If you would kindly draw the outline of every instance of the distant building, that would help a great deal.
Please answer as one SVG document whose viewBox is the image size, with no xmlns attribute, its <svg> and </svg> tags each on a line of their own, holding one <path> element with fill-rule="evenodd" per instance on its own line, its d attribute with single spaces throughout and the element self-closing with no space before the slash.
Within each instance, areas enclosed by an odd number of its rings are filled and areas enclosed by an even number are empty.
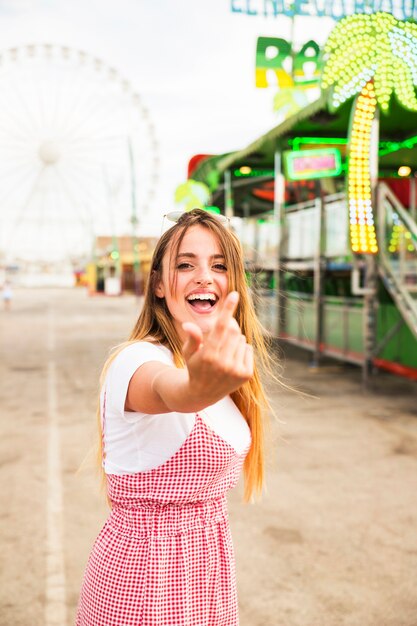
<svg viewBox="0 0 417 626">
<path fill-rule="evenodd" d="M 152 256 L 158 237 L 139 237 L 135 240 L 130 236 L 113 237 L 109 236 L 98 236 L 95 241 L 93 259 L 87 266 L 84 279 L 79 278 L 79 284 L 87 283 L 90 293 L 103 293 L 109 295 L 119 295 L 124 292 L 143 294 L 145 282 L 149 273 Z"/>
</svg>

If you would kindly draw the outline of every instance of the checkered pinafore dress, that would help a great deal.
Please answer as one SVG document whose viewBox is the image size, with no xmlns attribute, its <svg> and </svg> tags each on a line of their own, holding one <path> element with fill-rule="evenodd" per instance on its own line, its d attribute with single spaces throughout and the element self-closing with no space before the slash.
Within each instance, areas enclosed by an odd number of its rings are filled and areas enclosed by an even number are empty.
<svg viewBox="0 0 417 626">
<path fill-rule="evenodd" d="M 229 528 L 225 493 L 237 483 L 246 452 L 239 455 L 230 445 L 207 426 L 201 414 L 197 414 L 194 427 L 178 451 L 168 460 L 157 468 L 135 474 L 121 475 L 107 474 L 108 493 L 112 504 L 112 511 L 93 548 L 86 570 L 77 615 L 77 626 L 238 626 L 238 615 L 233 547 Z"/>
</svg>

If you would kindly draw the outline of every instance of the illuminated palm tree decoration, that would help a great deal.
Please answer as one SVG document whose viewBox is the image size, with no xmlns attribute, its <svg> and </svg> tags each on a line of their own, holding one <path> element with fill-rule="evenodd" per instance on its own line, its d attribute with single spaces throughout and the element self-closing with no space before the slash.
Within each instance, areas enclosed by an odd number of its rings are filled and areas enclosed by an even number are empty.
<svg viewBox="0 0 417 626">
<path fill-rule="evenodd" d="M 417 111 L 417 100 L 414 88 L 417 83 L 417 24 L 398 20 L 390 14 L 381 12 L 369 15 L 352 15 L 341 20 L 331 33 L 324 49 L 326 61 L 322 76 L 322 89 L 330 88 L 330 102 L 334 109 L 356 94 L 350 125 L 347 189 L 350 217 L 350 231 L 352 250 L 356 253 L 375 254 L 378 250 L 372 205 L 371 171 L 372 147 L 378 149 L 378 137 L 371 139 L 373 127 L 377 118 L 377 104 L 384 113 L 388 112 L 390 99 L 393 93 L 401 105 L 407 109 Z"/>
<path fill-rule="evenodd" d="M 274 98 L 273 103 L 273 110 L 281 115 L 285 119 L 293 115 L 308 104 L 309 102 L 305 89 L 299 88 L 293 86 L 279 89 Z"/>
<path fill-rule="evenodd" d="M 190 211 L 195 208 L 202 208 L 207 205 L 207 203 L 210 197 L 210 191 L 208 187 L 205 183 L 199 182 L 189 178 L 187 181 L 181 184 L 176 188 L 174 196 L 175 203 L 180 206 L 183 211 Z"/>
</svg>

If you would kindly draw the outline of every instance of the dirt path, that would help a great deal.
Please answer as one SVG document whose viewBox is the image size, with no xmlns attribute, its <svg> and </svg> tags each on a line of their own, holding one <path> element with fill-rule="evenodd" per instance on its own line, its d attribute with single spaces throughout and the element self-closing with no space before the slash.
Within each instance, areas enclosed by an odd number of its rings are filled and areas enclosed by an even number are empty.
<svg viewBox="0 0 417 626">
<path fill-rule="evenodd" d="M 306 354 L 286 350 L 285 377 L 294 387 L 316 395 L 316 399 L 282 389 L 270 390 L 278 421 L 273 422 L 270 447 L 268 494 L 260 504 L 241 505 L 241 487 L 230 496 L 230 515 L 236 550 L 242 626 L 417 626 L 417 385 L 382 374 L 376 378 L 373 393 L 363 393 L 359 369 L 327 364 L 318 372 L 309 369 Z M 0 626 L 62 626 L 73 624 L 83 570 L 92 543 L 106 516 L 106 506 L 92 469 L 77 470 L 94 442 L 96 391 L 99 370 L 109 347 L 124 339 L 134 321 L 138 304 L 134 298 L 89 298 L 83 291 L 55 290 L 16 291 L 11 312 L 0 311 L 0 475 L 4 501 L 0 514 Z"/>
</svg>

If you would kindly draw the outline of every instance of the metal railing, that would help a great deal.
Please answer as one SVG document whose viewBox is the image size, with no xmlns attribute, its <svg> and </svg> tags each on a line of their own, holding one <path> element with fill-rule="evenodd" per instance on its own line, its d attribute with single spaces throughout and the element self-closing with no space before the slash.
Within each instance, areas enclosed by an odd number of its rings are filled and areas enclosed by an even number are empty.
<svg viewBox="0 0 417 626">
<path fill-rule="evenodd" d="M 345 298 L 333 296 L 323 298 L 323 340 L 320 350 L 321 354 L 346 361 L 359 364 L 363 362 L 363 307 L 361 298 Z M 285 321 L 281 336 L 289 342 L 314 351 L 316 340 L 316 317 L 317 313 L 313 294 L 286 292 L 281 305 L 285 310 Z M 276 290 L 259 290 L 257 297 L 257 310 L 259 319 L 266 330 L 276 337 L 278 307 Z"/>
<path fill-rule="evenodd" d="M 378 237 L 380 252 L 379 272 L 386 286 L 413 333 L 417 338 L 417 225 L 398 199 L 384 183 L 379 183 L 377 192 L 378 198 L 377 204 L 378 208 Z"/>
<path fill-rule="evenodd" d="M 320 207 L 321 199 L 317 198 L 316 200 L 287 207 L 285 214 L 287 237 L 283 255 L 288 259 L 303 259 L 314 258 L 317 252 L 317 243 L 319 238 L 320 222 Z M 323 197 L 324 207 L 323 252 L 327 258 L 342 257 L 350 256 L 350 251 L 348 239 L 348 213 L 346 209 L 346 201 L 344 192 Z"/>
</svg>

